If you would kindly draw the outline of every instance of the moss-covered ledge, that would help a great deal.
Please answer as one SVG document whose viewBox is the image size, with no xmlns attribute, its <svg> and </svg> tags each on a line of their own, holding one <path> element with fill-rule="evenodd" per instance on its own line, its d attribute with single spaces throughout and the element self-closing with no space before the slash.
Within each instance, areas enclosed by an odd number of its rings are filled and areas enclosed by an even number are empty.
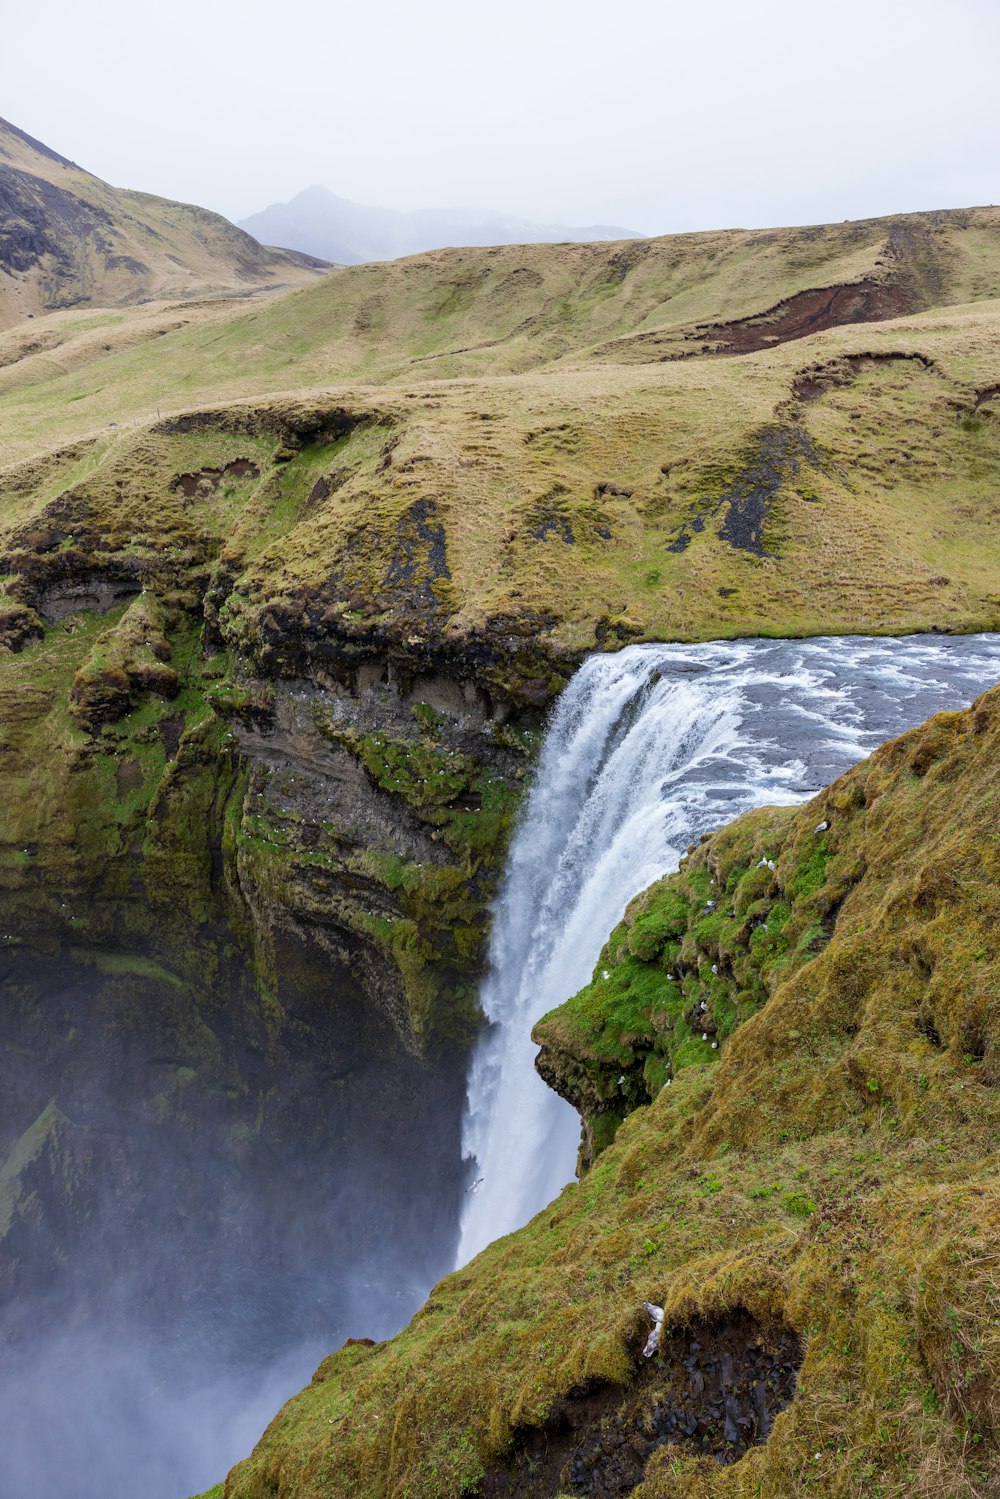
<svg viewBox="0 0 1000 1499">
<path fill-rule="evenodd" d="M 886 839 L 873 848 L 872 834 L 887 788 L 900 806 L 905 796 L 920 801 L 922 819 L 934 805 L 943 813 L 948 806 L 947 782 L 959 773 L 959 755 L 973 743 L 974 726 L 993 721 L 994 695 L 985 696 L 970 715 L 946 712 L 891 743 L 802 808 L 766 808 L 750 813 L 688 850 L 677 873 L 659 881 L 635 899 L 605 946 L 590 985 L 536 1023 L 533 1034 L 541 1049 L 535 1065 L 545 1080 L 580 1111 L 583 1122 L 580 1168 L 586 1169 L 613 1137 L 624 1116 L 674 1082 L 685 1066 L 716 1063 L 734 1032 L 777 991 L 823 954 L 851 895 L 863 908 L 877 887 L 866 876 L 875 864 L 894 889 L 893 850 L 909 846 L 914 829 L 894 820 Z M 953 993 L 935 991 L 935 1002 L 922 998 L 923 1032 L 933 1037 L 956 1031 L 963 1054 L 981 1055 L 985 1000 L 959 1005 Z M 962 948 L 943 924 L 922 932 L 910 962 L 915 973 L 931 973 L 939 962 L 960 963 Z M 948 851 L 923 865 L 915 886 L 896 898 L 916 915 L 940 898 L 927 892 L 945 879 Z M 960 993 L 979 972 L 990 949 L 980 944 L 968 958 Z M 878 1098 L 879 1083 L 856 1076 Z M 994 857 L 990 842 L 982 842 L 984 860 Z"/>
<path fill-rule="evenodd" d="M 714 1063 L 733 1029 L 758 1011 L 773 990 L 819 952 L 829 939 L 834 913 L 858 874 L 850 850 L 842 857 L 824 805 L 799 814 L 792 808 L 764 808 L 747 815 L 687 852 L 679 870 L 635 897 L 603 949 L 590 985 L 538 1021 L 532 1034 L 541 1049 L 535 1065 L 543 1079 L 580 1112 L 583 1122 L 580 1167 L 585 1170 L 612 1139 L 623 1118 L 671 1083 L 686 1066 Z"/>
</svg>

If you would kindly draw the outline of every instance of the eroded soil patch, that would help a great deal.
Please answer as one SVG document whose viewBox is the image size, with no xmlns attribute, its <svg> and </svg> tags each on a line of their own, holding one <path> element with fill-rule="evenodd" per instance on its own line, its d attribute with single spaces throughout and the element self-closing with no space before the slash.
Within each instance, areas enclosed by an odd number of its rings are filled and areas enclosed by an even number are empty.
<svg viewBox="0 0 1000 1499">
<path fill-rule="evenodd" d="M 811 289 L 796 294 L 757 314 L 730 322 L 699 325 L 691 336 L 708 344 L 701 352 L 726 355 L 751 353 L 840 326 L 857 323 L 880 321 L 903 316 L 916 310 L 916 299 L 908 289 L 900 285 L 866 279 L 853 284 Z"/>
<path fill-rule="evenodd" d="M 201 494 L 209 494 L 217 490 L 225 479 L 260 478 L 260 470 L 256 463 L 246 458 L 238 458 L 221 467 L 206 467 L 196 471 L 178 474 L 171 482 L 169 489 L 180 492 L 187 498 L 193 498 Z"/>
<path fill-rule="evenodd" d="M 816 400 L 828 390 L 850 385 L 866 368 L 897 363 L 911 362 L 930 372 L 939 373 L 934 361 L 921 353 L 908 351 L 873 351 L 843 357 L 811 366 L 799 372 L 792 384 L 793 397 L 798 401 L 808 403 Z"/>
<path fill-rule="evenodd" d="M 721 1319 L 697 1323 L 663 1340 L 660 1356 L 640 1365 L 635 1384 L 627 1391 L 607 1383 L 571 1393 L 555 1405 L 544 1428 L 521 1431 L 512 1458 L 488 1471 L 480 1491 L 481 1499 L 549 1499 L 557 1493 L 613 1498 L 630 1494 L 642 1482 L 650 1455 L 664 1444 L 682 1445 L 726 1464 L 736 1462 L 753 1446 L 767 1441 L 775 1416 L 791 1402 L 803 1353 L 798 1335 L 786 1326 L 766 1329 L 742 1308 Z"/>
</svg>

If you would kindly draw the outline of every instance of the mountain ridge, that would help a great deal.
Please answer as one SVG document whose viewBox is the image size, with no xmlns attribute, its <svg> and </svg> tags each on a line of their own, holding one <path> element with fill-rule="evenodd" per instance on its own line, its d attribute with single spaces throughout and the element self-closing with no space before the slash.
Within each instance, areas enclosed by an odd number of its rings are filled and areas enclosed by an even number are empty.
<svg viewBox="0 0 1000 1499">
<path fill-rule="evenodd" d="M 343 265 L 384 260 L 455 246 L 483 246 L 520 243 L 571 243 L 644 238 L 635 231 L 607 225 L 576 227 L 540 223 L 486 209 L 462 206 L 434 209 L 401 210 L 364 204 L 339 196 L 320 184 L 312 184 L 286 202 L 274 204 L 239 221 L 239 226 L 266 244 L 281 244 Z"/>
<path fill-rule="evenodd" d="M 158 299 L 182 299 L 299 286 L 326 269 L 315 257 L 262 247 L 249 235 L 210 210 L 143 193 L 113 187 L 10 123 L 0 118 L 0 329 L 52 311 L 74 307 L 125 306 Z"/>
</svg>

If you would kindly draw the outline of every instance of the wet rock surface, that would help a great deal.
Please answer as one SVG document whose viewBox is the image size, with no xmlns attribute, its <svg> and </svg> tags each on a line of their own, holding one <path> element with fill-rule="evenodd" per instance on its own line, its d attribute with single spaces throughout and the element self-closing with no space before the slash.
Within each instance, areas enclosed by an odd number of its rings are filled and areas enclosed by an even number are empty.
<svg viewBox="0 0 1000 1499">
<path fill-rule="evenodd" d="M 641 1366 L 635 1385 L 626 1393 L 609 1384 L 580 1391 L 557 1402 L 544 1428 L 523 1432 L 513 1459 L 490 1470 L 480 1491 L 481 1499 L 518 1495 L 530 1499 L 548 1499 L 557 1494 L 599 1496 L 603 1499 L 628 1495 L 642 1482 L 649 1457 L 664 1444 L 675 1444 L 715 1458 L 720 1464 L 736 1463 L 752 1447 L 767 1441 L 775 1418 L 792 1400 L 803 1351 L 798 1334 L 784 1325 L 766 1328 L 742 1307 L 721 1320 L 697 1323 L 662 1340 L 660 1356 Z"/>
</svg>

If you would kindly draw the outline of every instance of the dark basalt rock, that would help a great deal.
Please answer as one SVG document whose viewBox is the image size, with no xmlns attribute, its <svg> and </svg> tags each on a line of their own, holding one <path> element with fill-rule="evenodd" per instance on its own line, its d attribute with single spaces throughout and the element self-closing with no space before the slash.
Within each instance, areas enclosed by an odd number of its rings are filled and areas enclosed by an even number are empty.
<svg viewBox="0 0 1000 1499">
<path fill-rule="evenodd" d="M 702 533 L 708 521 L 719 518 L 718 535 L 735 549 L 761 558 L 775 555 L 776 549 L 767 532 L 780 491 L 800 484 L 808 473 L 827 474 L 829 466 L 804 429 L 794 423 L 764 427 L 758 433 L 753 447 L 732 475 L 706 473 L 706 488 L 713 492 L 696 501 L 696 507 L 690 518 L 667 545 L 666 550 L 675 554 L 683 552 L 692 542 L 692 533 Z M 814 499 L 807 484 L 803 499 Z"/>
<path fill-rule="evenodd" d="M 640 1366 L 635 1383 L 627 1393 L 612 1385 L 594 1385 L 575 1391 L 556 1403 L 544 1428 L 521 1431 L 512 1459 L 489 1470 L 479 1492 L 481 1499 L 546 1499 L 556 1492 L 612 1499 L 630 1494 L 643 1480 L 649 1456 L 668 1443 L 715 1458 L 721 1464 L 736 1463 L 751 1447 L 767 1442 L 776 1416 L 792 1401 L 803 1351 L 798 1333 L 785 1326 L 764 1327 L 745 1308 L 736 1308 L 724 1318 L 694 1324 L 662 1340 L 660 1356 Z"/>
</svg>

